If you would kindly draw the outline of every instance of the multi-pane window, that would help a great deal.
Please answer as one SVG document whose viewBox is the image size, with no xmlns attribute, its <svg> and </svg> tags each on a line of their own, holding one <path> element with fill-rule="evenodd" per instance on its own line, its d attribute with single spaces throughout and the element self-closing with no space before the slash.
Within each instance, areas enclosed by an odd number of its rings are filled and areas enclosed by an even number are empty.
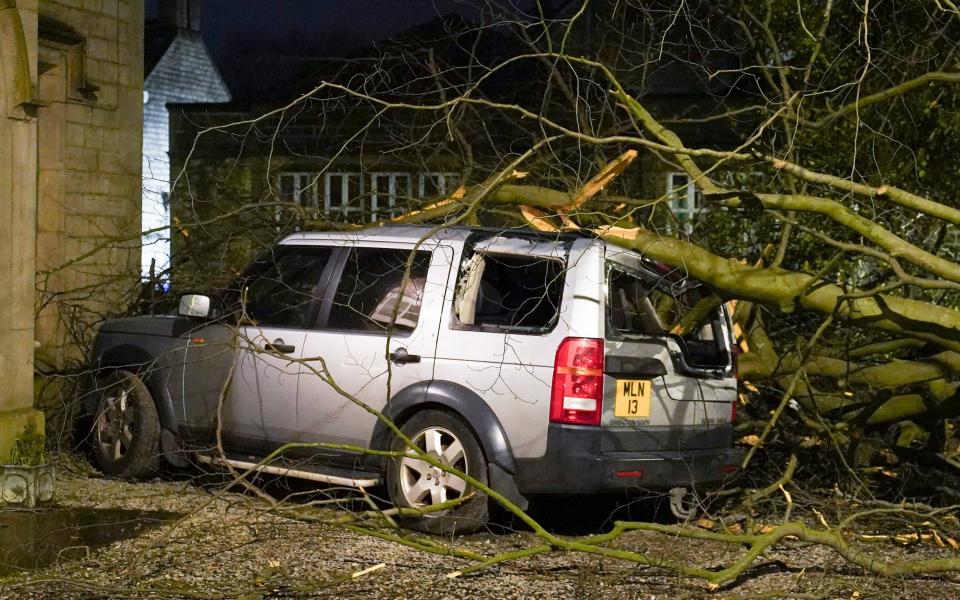
<svg viewBox="0 0 960 600">
<path fill-rule="evenodd" d="M 398 214 L 397 205 L 411 197 L 411 184 L 412 176 L 407 173 L 370 173 L 370 205 L 371 221 L 375 221 L 380 217 L 389 218 Z"/>
<path fill-rule="evenodd" d="M 285 201 L 316 210 L 317 204 L 317 189 L 319 184 L 317 174 L 308 172 L 286 172 L 277 176 L 277 186 L 280 198 Z"/>
<path fill-rule="evenodd" d="M 371 172 L 367 173 L 338 171 L 321 174 L 309 172 L 285 172 L 276 176 L 275 185 L 280 199 L 308 208 L 314 212 L 323 212 L 328 219 L 353 222 L 372 222 L 398 215 L 411 198 L 431 199 L 448 195 L 454 192 L 460 185 L 460 174 L 452 172 Z"/>
<path fill-rule="evenodd" d="M 348 220 L 357 220 L 363 217 L 365 212 L 364 191 L 364 178 L 360 173 L 339 172 L 325 174 L 324 210 L 328 218 L 334 219 L 341 218 Z"/>
<path fill-rule="evenodd" d="M 460 177 L 458 173 L 442 172 L 427 172 L 418 174 L 418 197 L 423 198 L 429 198 L 446 195 L 455 191 L 460 183 Z"/>
<path fill-rule="evenodd" d="M 670 209 L 676 218 L 682 225 L 688 234 L 692 229 L 693 222 L 700 209 L 699 194 L 693 182 L 687 174 L 674 172 L 667 174 L 666 189 Z"/>
</svg>

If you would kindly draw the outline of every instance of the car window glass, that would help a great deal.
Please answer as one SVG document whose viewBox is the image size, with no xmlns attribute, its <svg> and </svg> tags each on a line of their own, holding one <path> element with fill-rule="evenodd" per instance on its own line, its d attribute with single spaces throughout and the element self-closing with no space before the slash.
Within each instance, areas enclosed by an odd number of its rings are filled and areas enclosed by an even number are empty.
<svg viewBox="0 0 960 600">
<path fill-rule="evenodd" d="M 327 328 L 340 330 L 378 332 L 408 332 L 414 329 L 418 321 L 423 292 L 430 261 L 430 251 L 417 251 L 414 255 L 408 278 L 404 277 L 411 250 L 372 248 L 356 248 L 349 254 L 335 294 Z"/>
<path fill-rule="evenodd" d="M 668 297 L 661 292 L 654 289 L 639 278 L 620 270 L 611 269 L 608 281 L 608 313 L 611 328 L 620 332 L 653 335 L 662 335 L 669 331 L 660 316 Z M 661 312 L 657 311 L 654 302 L 661 303 Z"/>
<path fill-rule="evenodd" d="M 455 301 L 455 313 L 460 326 L 473 327 L 486 330 L 522 330 L 541 331 L 550 328 L 557 318 L 564 280 L 564 264 L 562 260 L 526 255 L 517 255 L 477 252 L 462 264 Z"/>
<path fill-rule="evenodd" d="M 608 293 L 607 298 L 608 336 L 635 335 L 671 336 L 679 341 L 687 359 L 692 364 L 712 366 L 725 363 L 726 358 L 722 333 L 725 317 L 720 299 L 711 295 L 708 289 L 701 285 L 690 285 L 673 289 L 674 293 L 654 285 L 638 276 L 620 269 L 611 267 L 608 273 Z"/>
<path fill-rule="evenodd" d="M 331 248 L 286 248 L 261 260 L 262 268 L 247 282 L 245 313 L 255 324 L 281 327 L 306 328 L 314 291 L 333 250 Z"/>
</svg>

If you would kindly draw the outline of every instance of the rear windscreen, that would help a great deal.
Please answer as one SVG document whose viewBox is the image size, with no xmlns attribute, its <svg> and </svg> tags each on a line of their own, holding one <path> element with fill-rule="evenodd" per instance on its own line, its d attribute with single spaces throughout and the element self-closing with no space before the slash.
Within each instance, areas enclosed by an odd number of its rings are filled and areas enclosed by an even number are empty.
<svg viewBox="0 0 960 600">
<path fill-rule="evenodd" d="M 684 284 L 668 284 L 646 275 L 635 273 L 612 263 L 608 265 L 607 337 L 616 338 L 635 336 L 668 336 L 677 340 L 689 364 L 711 368 L 727 366 L 729 360 L 723 301 L 704 286 L 691 282 Z"/>
</svg>

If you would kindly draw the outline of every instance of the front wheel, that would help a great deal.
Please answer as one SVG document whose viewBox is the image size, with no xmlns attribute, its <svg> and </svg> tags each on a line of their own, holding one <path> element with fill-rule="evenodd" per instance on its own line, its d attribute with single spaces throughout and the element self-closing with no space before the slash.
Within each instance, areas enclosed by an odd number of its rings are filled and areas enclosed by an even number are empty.
<svg viewBox="0 0 960 600">
<path fill-rule="evenodd" d="M 118 370 L 97 378 L 98 406 L 93 419 L 92 442 L 94 458 L 99 468 L 106 474 L 132 478 L 146 477 L 156 472 L 159 462 L 160 422 L 152 396 L 142 380 L 134 372 Z"/>
<path fill-rule="evenodd" d="M 407 456 L 390 458 L 387 474 L 387 483 L 391 500 L 395 506 L 424 509 L 474 493 L 472 498 L 452 508 L 411 518 L 406 521 L 411 528 L 435 534 L 464 533 L 475 531 L 485 526 L 489 518 L 487 496 L 476 491 L 462 479 L 423 460 L 415 458 L 416 454 L 399 439 L 395 439 L 391 450 L 405 452 Z M 434 410 L 425 410 L 412 417 L 400 428 L 419 450 L 483 483 L 487 484 L 487 463 L 479 444 L 469 427 L 458 418 L 448 413 Z"/>
</svg>

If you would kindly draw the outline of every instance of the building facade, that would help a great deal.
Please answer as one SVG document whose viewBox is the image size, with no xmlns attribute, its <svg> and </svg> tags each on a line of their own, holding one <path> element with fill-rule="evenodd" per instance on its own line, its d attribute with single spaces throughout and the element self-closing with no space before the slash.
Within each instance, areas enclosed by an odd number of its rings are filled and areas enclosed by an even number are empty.
<svg viewBox="0 0 960 600">
<path fill-rule="evenodd" d="M 4 342 L 0 361 L 0 463 L 5 459 L 15 438 L 27 422 L 42 422 L 42 416 L 34 408 L 35 372 L 58 372 L 83 362 L 83 346 L 103 316 L 122 310 L 136 292 L 140 247 L 140 162 L 138 158 L 142 132 L 143 32 L 143 3 L 137 0 L 0 0 L 0 212 L 0 328 Z"/>
<path fill-rule="evenodd" d="M 174 279 L 202 274 L 201 282 L 224 281 L 287 223 L 292 212 L 309 226 L 339 226 L 373 223 L 454 193 L 461 184 L 475 184 L 552 131 L 514 112 L 466 103 L 449 112 L 409 109 L 406 104 L 439 105 L 464 92 L 503 106 L 519 105 L 571 128 L 599 136 L 632 131 L 628 119 L 595 89 L 569 99 L 555 82 L 549 61 L 514 60 L 531 52 L 529 44 L 506 27 L 489 27 L 454 16 L 444 16 L 342 58 L 299 57 L 300 61 L 244 60 L 250 85 L 236 86 L 234 102 L 218 105 L 198 103 L 170 104 L 170 157 L 179 180 L 172 191 Z M 704 78 L 704 72 L 737 66 L 739 57 L 721 50 L 707 58 L 681 55 L 657 58 L 657 43 L 634 36 L 650 34 L 642 14 L 612 28 L 605 17 L 618 3 L 597 2 L 569 39 L 572 55 L 615 58 L 621 83 L 658 117 L 675 120 L 668 124 L 692 147 L 728 147 L 739 139 L 727 121 L 695 119 L 743 102 L 742 91 L 724 77 Z M 678 165 L 646 151 L 605 193 L 631 199 L 630 203 L 613 202 L 601 209 L 616 217 L 622 215 L 671 235 L 696 235 L 705 211 L 696 185 Z M 531 159 L 526 183 L 574 190 L 593 174 L 600 164 L 626 149 L 609 146 L 589 148 L 571 138 L 551 144 L 549 169 Z M 553 8 L 564 19 L 581 4 L 564 3 Z M 485 211 L 483 224 L 504 225 L 495 211 Z M 373 97 L 375 102 L 343 91 L 344 87 Z M 258 91 L 250 88 L 260 80 L 271 84 Z"/>
</svg>

